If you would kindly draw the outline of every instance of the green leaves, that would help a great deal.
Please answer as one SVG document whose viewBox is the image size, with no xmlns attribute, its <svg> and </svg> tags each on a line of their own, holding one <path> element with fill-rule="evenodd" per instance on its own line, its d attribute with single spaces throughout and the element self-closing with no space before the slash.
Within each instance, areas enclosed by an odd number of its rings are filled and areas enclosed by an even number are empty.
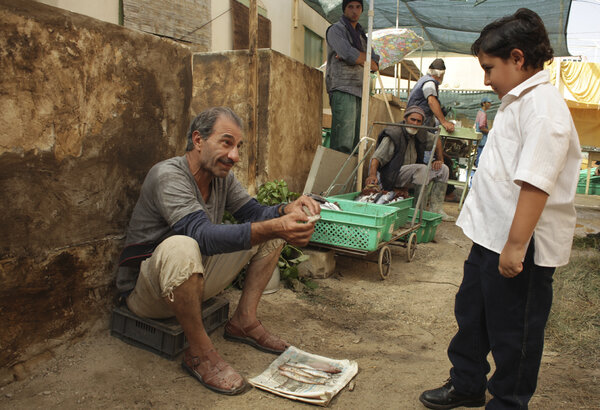
<svg viewBox="0 0 600 410">
<path fill-rule="evenodd" d="M 266 183 L 260 186 L 257 195 L 257 201 L 262 204 L 272 206 L 285 202 L 289 202 L 297 199 L 300 195 L 297 193 L 290 191 L 287 184 L 284 180 L 275 180 Z"/>
</svg>

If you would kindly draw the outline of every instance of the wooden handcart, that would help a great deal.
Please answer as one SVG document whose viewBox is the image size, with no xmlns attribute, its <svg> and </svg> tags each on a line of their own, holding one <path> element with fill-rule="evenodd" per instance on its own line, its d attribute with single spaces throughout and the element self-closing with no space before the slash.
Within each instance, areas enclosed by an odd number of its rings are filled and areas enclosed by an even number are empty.
<svg viewBox="0 0 600 410">
<path fill-rule="evenodd" d="M 391 246 L 398 246 L 406 248 L 406 260 L 409 262 L 413 260 L 417 245 L 417 232 L 421 227 L 423 205 L 422 200 L 426 184 L 424 184 L 410 221 L 404 222 L 398 227 L 394 221 L 393 230 L 388 220 L 379 226 L 365 227 L 355 222 L 339 220 L 327 220 L 326 212 L 322 211 L 321 220 L 317 222 L 310 244 L 317 247 L 334 250 L 337 254 L 364 259 L 370 262 L 377 262 L 379 269 L 379 273 L 382 280 L 387 279 L 392 262 Z M 327 201 L 343 201 L 342 197 L 353 194 L 329 196 L 335 186 L 341 186 L 344 193 L 348 190 L 348 185 L 355 176 L 362 163 L 375 146 L 375 140 L 369 137 L 363 137 L 330 185 L 328 190 L 321 194 Z M 369 144 L 364 157 L 357 165 L 344 184 L 338 184 L 337 180 L 342 173 L 343 168 L 349 163 L 349 159 L 354 155 L 363 142 Z M 352 239 L 346 240 L 345 235 L 349 238 L 362 233 L 357 231 L 364 228 L 369 231 L 370 238 L 365 241 L 356 241 L 362 243 L 353 243 Z M 319 230 L 323 224 L 336 224 L 335 238 L 327 238 L 327 228 Z M 435 148 L 439 135 L 439 128 L 413 126 L 417 128 L 424 128 L 436 132 L 433 144 Z M 390 126 L 407 126 L 402 124 L 374 122 L 378 124 Z M 431 154 L 428 163 L 428 173 L 431 168 L 432 156 Z M 385 206 L 393 211 L 393 205 L 377 205 L 378 207 Z M 369 135 L 374 128 L 370 128 Z M 372 235 L 376 235 L 375 240 Z"/>
</svg>

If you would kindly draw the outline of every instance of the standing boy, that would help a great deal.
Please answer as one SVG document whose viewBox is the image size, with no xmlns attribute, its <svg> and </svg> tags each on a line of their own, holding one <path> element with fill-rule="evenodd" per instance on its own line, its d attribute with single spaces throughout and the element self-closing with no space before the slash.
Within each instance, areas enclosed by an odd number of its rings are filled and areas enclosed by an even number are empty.
<svg viewBox="0 0 600 410">
<path fill-rule="evenodd" d="M 535 390 L 543 348 L 544 332 L 552 301 L 552 276 L 556 267 L 568 263 L 576 218 L 574 199 L 581 157 L 577 133 L 567 107 L 561 95 L 549 82 L 549 75 L 542 67 L 553 55 L 546 30 L 538 15 L 527 9 L 519 9 L 516 13 L 498 20 L 486 26 L 471 48 L 485 72 L 485 84 L 491 86 L 502 100 L 470 191 L 457 223 L 474 243 L 464 267 L 464 278 L 456 296 L 455 309 L 458 330 L 447 351 L 451 362 L 450 379 L 440 388 L 423 392 L 419 399 L 427 408 L 448 409 L 461 406 L 476 407 L 484 405 L 486 387 L 493 397 L 487 405 L 488 409 L 526 408 Z M 497 370 L 488 381 L 487 373 L 491 370 L 486 357 L 491 350 Z"/>
</svg>

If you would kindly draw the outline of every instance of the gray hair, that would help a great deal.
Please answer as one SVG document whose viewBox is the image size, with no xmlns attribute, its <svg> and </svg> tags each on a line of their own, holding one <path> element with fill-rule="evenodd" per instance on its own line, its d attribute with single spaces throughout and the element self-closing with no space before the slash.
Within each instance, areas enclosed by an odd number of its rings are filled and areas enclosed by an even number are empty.
<svg viewBox="0 0 600 410">
<path fill-rule="evenodd" d="M 219 118 L 223 116 L 231 120 L 237 124 L 241 130 L 243 127 L 243 123 L 239 116 L 231 109 L 227 107 L 213 107 L 203 111 L 195 117 L 191 124 L 187 134 L 187 144 L 186 151 L 191 151 L 193 148 L 193 143 L 192 136 L 194 131 L 198 131 L 204 140 L 208 139 L 213 132 L 214 125 Z"/>
<path fill-rule="evenodd" d="M 428 69 L 427 74 L 441 78 L 443 78 L 444 74 L 445 74 L 445 70 L 433 69 L 429 68 L 431 69 Z"/>
</svg>

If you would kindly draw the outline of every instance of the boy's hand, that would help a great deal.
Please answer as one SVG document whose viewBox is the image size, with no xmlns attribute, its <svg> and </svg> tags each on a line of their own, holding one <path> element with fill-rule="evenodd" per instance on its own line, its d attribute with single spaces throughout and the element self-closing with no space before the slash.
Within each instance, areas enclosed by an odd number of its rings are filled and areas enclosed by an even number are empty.
<svg viewBox="0 0 600 410">
<path fill-rule="evenodd" d="M 516 246 L 512 245 L 507 242 L 503 249 L 499 259 L 499 264 L 498 268 L 501 275 L 507 278 L 511 278 L 516 276 L 523 270 L 523 266 L 522 262 L 526 253 L 526 249 L 522 249 Z"/>
<path fill-rule="evenodd" d="M 500 256 L 498 269 L 501 275 L 505 277 L 510 278 L 517 276 L 523 269 L 522 261 L 524 260 L 527 249 L 535 227 L 545 206 L 548 197 L 547 193 L 532 185 L 522 181 L 522 186 L 520 192 L 514 217 L 512 222 L 507 241 Z"/>
</svg>

